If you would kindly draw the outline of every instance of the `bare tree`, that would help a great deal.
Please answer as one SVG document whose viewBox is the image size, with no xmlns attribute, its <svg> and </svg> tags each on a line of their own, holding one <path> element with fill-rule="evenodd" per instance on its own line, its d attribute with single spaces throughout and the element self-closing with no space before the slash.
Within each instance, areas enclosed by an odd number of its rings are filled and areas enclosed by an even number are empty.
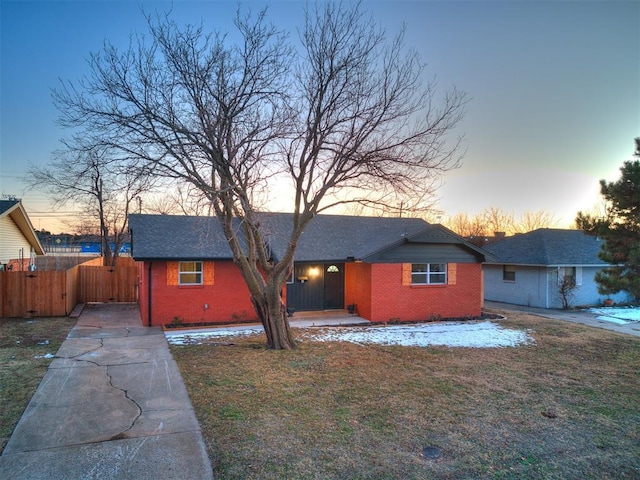
<svg viewBox="0 0 640 480">
<path fill-rule="evenodd" d="M 526 233 L 541 228 L 551 228 L 557 224 L 557 220 L 554 214 L 546 210 L 542 209 L 537 211 L 528 211 L 524 213 L 514 225 L 514 233 Z"/>
<path fill-rule="evenodd" d="M 488 231 L 482 216 L 478 215 L 471 217 L 467 214 L 461 212 L 447 219 L 447 226 L 459 235 L 467 238 L 476 237 L 483 237 L 487 235 Z"/>
<path fill-rule="evenodd" d="M 51 164 L 43 167 L 30 164 L 24 181 L 28 188 L 43 191 L 52 196 L 54 207 L 59 207 L 69 203 L 79 206 L 86 214 L 87 218 L 93 219 L 93 224 L 100 235 L 105 265 L 115 265 L 123 240 L 127 234 L 127 218 L 135 198 L 150 190 L 152 180 L 148 173 L 115 160 L 104 150 L 95 148 L 82 148 L 77 144 L 73 148 L 69 142 L 66 149 L 55 153 L 55 157 Z M 82 228 L 87 228 L 86 221 Z"/>
<path fill-rule="evenodd" d="M 480 237 L 493 235 L 500 232 L 506 234 L 525 233 L 540 228 L 549 228 L 554 226 L 557 222 L 554 214 L 545 210 L 533 211 L 526 211 L 516 220 L 513 213 L 507 212 L 497 207 L 489 207 L 473 217 L 469 217 L 466 213 L 459 213 L 451 217 L 447 221 L 447 225 L 455 232 L 465 237 Z"/>
<path fill-rule="evenodd" d="M 136 37 L 124 53 L 107 44 L 100 53 L 91 57 L 92 75 L 77 85 L 65 84 L 54 95 L 65 125 L 81 129 L 96 142 L 119 150 L 124 157 L 142 159 L 155 174 L 189 183 L 206 196 L 223 228 L 227 240 L 249 290 L 255 310 L 266 331 L 269 346 L 277 350 L 296 347 L 280 293 L 292 269 L 296 246 L 305 227 L 317 214 L 336 205 L 354 202 L 391 208 L 399 196 L 421 198 L 439 174 L 458 165 L 457 144 L 449 145 L 446 136 L 462 117 L 466 96 L 455 90 L 446 94 L 437 109 L 434 83 L 423 84 L 422 66 L 415 52 L 406 52 L 401 34 L 389 42 L 371 18 L 365 16 L 360 5 L 324 4 L 308 7 L 298 46 L 291 43 L 287 35 L 266 23 L 266 10 L 254 15 L 239 11 L 234 22 L 243 40 L 235 46 L 220 34 L 205 34 L 200 26 L 179 27 L 168 17 L 148 18 L 150 37 Z M 259 215 L 266 194 L 273 192 L 278 178 L 292 187 L 292 224 L 285 253 L 276 261 L 269 253 Z"/>
<path fill-rule="evenodd" d="M 447 226 L 460 235 L 469 238 L 480 239 L 478 245 L 484 244 L 484 238 L 492 235 L 498 232 L 510 233 L 513 228 L 513 215 L 496 207 L 489 207 L 478 214 L 472 217 L 465 213 L 461 212 L 447 219 Z"/>
<path fill-rule="evenodd" d="M 496 207 L 489 207 L 481 213 L 483 221 L 490 235 L 499 232 L 503 232 L 505 233 L 513 231 L 514 221 L 513 214 Z"/>
<path fill-rule="evenodd" d="M 184 215 L 201 216 L 210 216 L 214 214 L 212 204 L 202 192 L 189 183 L 185 185 L 174 185 L 173 189 L 167 186 L 165 190 L 152 195 L 146 195 L 144 199 L 144 205 L 140 205 L 139 212 L 172 215 L 180 214 Z"/>
<path fill-rule="evenodd" d="M 562 303 L 562 308 L 565 310 L 571 309 L 570 308 L 576 292 L 577 287 L 574 276 L 559 276 L 558 292 Z"/>
</svg>

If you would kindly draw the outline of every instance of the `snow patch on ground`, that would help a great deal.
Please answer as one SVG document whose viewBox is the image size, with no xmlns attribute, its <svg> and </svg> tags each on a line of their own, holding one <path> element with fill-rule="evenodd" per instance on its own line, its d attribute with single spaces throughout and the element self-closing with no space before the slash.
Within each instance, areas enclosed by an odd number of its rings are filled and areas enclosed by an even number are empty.
<svg viewBox="0 0 640 480">
<path fill-rule="evenodd" d="M 624 325 L 631 322 L 640 322 L 640 307 L 602 307 L 600 308 L 592 308 L 588 310 L 597 316 L 597 320 L 601 320 Z"/>
<path fill-rule="evenodd" d="M 51 359 L 55 357 L 54 354 L 48 353 L 47 354 L 41 355 L 35 355 L 34 358 L 37 359 Z"/>
<path fill-rule="evenodd" d="M 218 327 L 210 329 L 179 331 L 165 331 L 165 336 L 169 344 L 174 345 L 199 345 L 206 341 L 244 335 L 256 335 L 264 332 L 263 326 L 248 326 L 246 327 Z"/>
<path fill-rule="evenodd" d="M 342 341 L 360 344 L 372 344 L 427 347 L 431 345 L 457 347 L 486 348 L 513 347 L 523 345 L 532 345 L 536 342 L 526 331 L 504 328 L 490 321 L 480 322 L 452 322 L 421 324 L 383 326 L 326 327 L 318 329 L 317 333 L 307 333 L 302 337 L 307 340 L 321 342 Z M 219 328 L 202 331 L 174 332 L 165 332 L 168 342 L 173 345 L 188 345 L 201 344 L 208 340 L 239 335 L 249 335 L 263 333 L 262 327 L 227 328 Z"/>
<path fill-rule="evenodd" d="M 493 322 L 486 321 L 482 322 L 452 322 L 433 324 L 403 325 L 367 327 L 358 327 L 323 329 L 320 333 L 311 335 L 307 337 L 314 341 L 343 341 L 361 344 L 374 344 L 408 346 L 420 346 L 424 347 L 432 345 L 456 347 L 486 348 L 507 347 L 514 347 L 520 345 L 535 344 L 534 340 L 527 332 L 503 328 Z"/>
</svg>

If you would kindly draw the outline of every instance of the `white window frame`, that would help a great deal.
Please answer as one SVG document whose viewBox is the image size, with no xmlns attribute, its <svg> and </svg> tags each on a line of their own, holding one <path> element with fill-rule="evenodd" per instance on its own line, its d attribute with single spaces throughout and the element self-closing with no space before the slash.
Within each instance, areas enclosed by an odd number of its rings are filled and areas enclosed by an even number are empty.
<svg viewBox="0 0 640 480">
<path fill-rule="evenodd" d="M 516 266 L 514 265 L 503 265 L 503 269 L 502 276 L 504 282 L 515 283 L 516 279 Z M 509 274 L 509 277 L 514 277 L 512 278 L 507 278 L 507 274 Z"/>
<path fill-rule="evenodd" d="M 448 280 L 447 276 L 448 270 L 448 263 L 412 263 L 411 282 L 412 285 L 446 285 Z M 435 277 L 444 279 L 441 281 L 434 281 Z M 433 268 L 438 265 L 438 269 Z M 424 277 L 424 281 L 422 281 L 422 277 Z M 421 280 L 417 280 L 415 279 L 420 278 Z M 441 267 L 444 270 L 440 270 Z M 422 270 L 417 270 L 419 268 Z"/>
<path fill-rule="evenodd" d="M 183 286 L 194 285 L 203 285 L 203 261 L 181 261 L 178 265 L 178 284 Z M 195 281 L 191 281 L 183 280 L 183 278 L 189 278 L 189 276 L 194 276 Z M 187 267 L 192 268 L 187 270 Z"/>
<path fill-rule="evenodd" d="M 558 267 L 558 285 L 561 285 L 567 275 L 567 270 L 570 270 L 573 275 L 568 276 L 574 278 L 574 286 L 582 286 L 582 267 L 576 266 L 564 266 L 562 267 Z"/>
</svg>

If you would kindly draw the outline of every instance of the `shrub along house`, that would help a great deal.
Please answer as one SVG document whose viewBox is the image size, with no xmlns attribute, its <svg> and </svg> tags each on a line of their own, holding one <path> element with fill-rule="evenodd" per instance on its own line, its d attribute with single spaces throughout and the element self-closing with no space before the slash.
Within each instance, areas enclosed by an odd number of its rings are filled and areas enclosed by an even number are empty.
<svg viewBox="0 0 640 480">
<path fill-rule="evenodd" d="M 359 316 L 372 321 L 410 321 L 481 315 L 483 296 L 482 264 L 487 253 L 440 225 L 430 224 L 420 219 L 319 215 L 312 220 L 301 237 L 296 252 L 293 272 L 284 292 L 288 309 L 298 311 L 341 310 L 355 304 Z M 129 220 L 132 242 L 132 256 L 138 262 L 140 282 L 139 300 L 144 323 L 151 325 L 162 325 L 177 322 L 228 322 L 256 320 L 248 292 L 239 270 L 235 264 L 219 223 L 215 217 L 198 217 L 133 214 Z M 284 213 L 263 213 L 261 221 L 270 253 L 276 261 L 284 249 L 292 216 Z"/>
</svg>

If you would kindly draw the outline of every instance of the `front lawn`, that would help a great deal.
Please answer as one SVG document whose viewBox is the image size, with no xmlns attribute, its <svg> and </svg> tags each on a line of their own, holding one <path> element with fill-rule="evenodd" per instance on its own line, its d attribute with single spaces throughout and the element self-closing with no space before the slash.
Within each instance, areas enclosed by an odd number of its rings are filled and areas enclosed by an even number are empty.
<svg viewBox="0 0 640 480">
<path fill-rule="evenodd" d="M 66 317 L 56 317 L 54 318 L 17 319 L 0 318 L 0 452 L 2 452 L 23 412 L 45 373 L 52 359 L 69 332 L 77 321 Z"/>
<path fill-rule="evenodd" d="M 515 347 L 492 348 L 420 347 L 388 346 L 310 340 L 313 331 L 295 330 L 301 344 L 295 351 L 272 351 L 265 349 L 263 335 L 212 339 L 210 345 L 170 347 L 184 378 L 203 431 L 217 479 L 391 479 L 460 478 L 617 479 L 640 478 L 640 338 L 513 312 L 508 319 L 497 322 L 505 328 L 525 331 L 536 341 Z"/>
</svg>

